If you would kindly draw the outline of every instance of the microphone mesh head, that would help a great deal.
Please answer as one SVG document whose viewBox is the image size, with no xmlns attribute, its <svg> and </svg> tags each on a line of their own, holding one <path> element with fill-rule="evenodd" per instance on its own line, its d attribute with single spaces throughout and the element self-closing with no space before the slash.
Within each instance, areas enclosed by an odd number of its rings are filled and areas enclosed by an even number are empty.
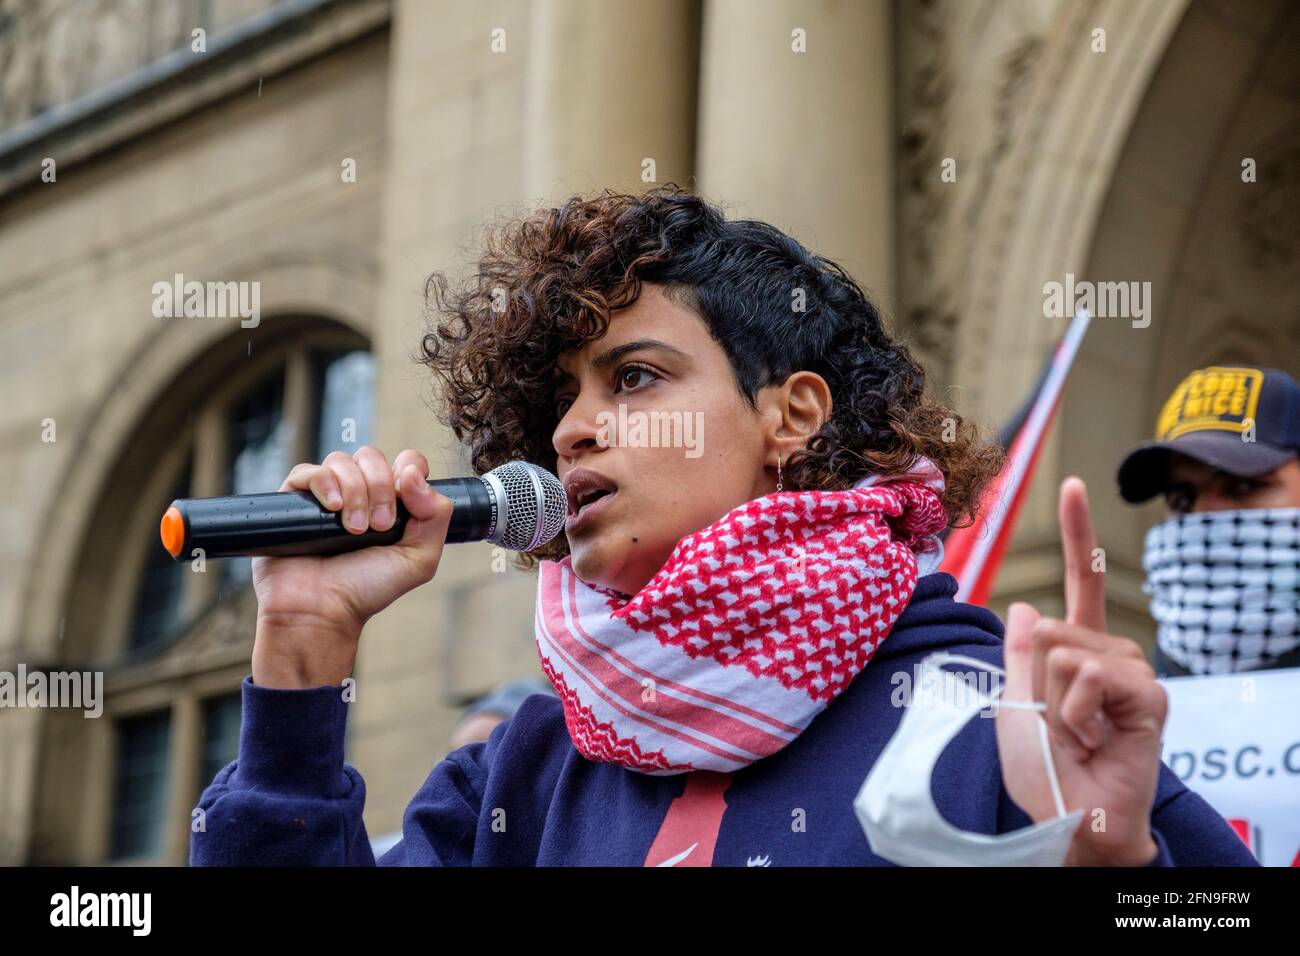
<svg viewBox="0 0 1300 956">
<path fill-rule="evenodd" d="M 496 533 L 487 540 L 511 550 L 527 552 L 542 546 L 554 538 L 563 527 L 567 512 L 567 497 L 564 487 L 555 475 L 530 463 L 517 461 L 497 467 L 488 473 L 498 481 L 503 489 L 505 517 L 499 522 Z"/>
</svg>

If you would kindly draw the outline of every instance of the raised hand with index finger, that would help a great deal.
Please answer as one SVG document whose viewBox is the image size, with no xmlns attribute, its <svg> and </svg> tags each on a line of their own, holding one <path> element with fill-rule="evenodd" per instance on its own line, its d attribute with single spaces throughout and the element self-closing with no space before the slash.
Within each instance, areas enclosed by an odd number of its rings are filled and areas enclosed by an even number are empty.
<svg viewBox="0 0 1300 956">
<path fill-rule="evenodd" d="M 1146 865 L 1158 852 L 1150 830 L 1150 815 L 1160 768 L 1160 738 L 1167 711 L 1167 697 L 1136 642 L 1106 633 L 1105 595 L 1101 572 L 1092 570 L 1096 545 L 1084 483 L 1073 476 L 1061 483 L 1059 507 L 1066 605 L 1065 621 L 1042 617 L 1030 604 L 1016 603 L 1009 608 L 1005 637 L 1005 700 L 1044 702 L 1052 756 L 1067 811 L 1082 809 L 1086 812 L 1072 843 L 1066 865 Z M 1037 727 L 1038 712 L 1004 707 L 997 714 L 997 737 L 1004 782 L 1010 797 L 1037 823 L 1056 816 Z"/>
</svg>

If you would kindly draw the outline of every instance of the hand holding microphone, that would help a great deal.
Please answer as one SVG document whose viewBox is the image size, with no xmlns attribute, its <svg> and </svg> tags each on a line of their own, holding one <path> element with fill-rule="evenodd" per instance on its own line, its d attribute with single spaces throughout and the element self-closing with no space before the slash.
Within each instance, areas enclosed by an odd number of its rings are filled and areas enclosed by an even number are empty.
<svg viewBox="0 0 1300 956">
<path fill-rule="evenodd" d="M 366 522 L 361 514 L 326 509 L 306 490 L 275 492 L 173 501 L 160 521 L 162 544 L 177 562 L 202 554 L 206 559 L 239 556 L 284 556 L 329 555 L 401 541 L 409 514 L 400 499 L 396 503 L 396 520 L 386 529 Z M 445 538 L 447 543 L 486 540 L 512 550 L 531 551 L 550 541 L 563 525 L 566 511 L 565 489 L 554 475 L 526 462 L 514 461 L 495 468 L 482 477 L 427 480 L 434 490 L 452 500 L 453 509 Z M 387 512 L 381 507 L 373 513 L 387 524 Z"/>
<path fill-rule="evenodd" d="M 445 542 L 489 539 L 516 550 L 530 550 L 553 538 L 563 523 L 565 504 L 563 488 L 552 474 L 523 463 L 512 463 L 483 476 L 483 492 L 473 486 L 480 478 L 439 483 L 452 492 L 452 498 L 429 485 L 427 458 L 412 449 L 401 452 L 391 466 L 381 451 L 367 445 L 352 455 L 334 451 L 321 464 L 301 463 L 292 468 L 276 495 L 262 496 L 255 514 L 232 506 L 240 498 L 176 501 L 163 520 L 163 538 L 173 556 L 184 561 L 193 547 L 213 546 L 209 556 L 258 553 L 253 562 L 253 583 L 259 606 L 251 672 L 255 685 L 288 689 L 338 685 L 352 673 L 360 634 L 367 621 L 402 595 L 435 577 Z M 448 536 L 454 522 L 458 534 Z"/>
</svg>

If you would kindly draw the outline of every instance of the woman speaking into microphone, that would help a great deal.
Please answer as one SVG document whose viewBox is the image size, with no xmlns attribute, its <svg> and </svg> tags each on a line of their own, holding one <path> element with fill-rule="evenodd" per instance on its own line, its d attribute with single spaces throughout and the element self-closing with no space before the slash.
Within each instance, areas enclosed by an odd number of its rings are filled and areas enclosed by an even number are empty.
<svg viewBox="0 0 1300 956">
<path fill-rule="evenodd" d="M 412 515 L 399 543 L 324 557 L 258 557 L 253 564 L 259 615 L 250 677 L 245 679 L 239 756 L 203 792 L 190 861 L 198 865 L 866 865 L 956 863 L 1050 865 L 1248 865 L 1254 860 L 1229 827 L 1158 759 L 1166 699 L 1135 643 L 1106 634 L 1100 578 L 1087 572 L 1093 542 L 1081 483 L 1067 482 L 1061 494 L 1068 619 L 1043 620 L 1027 605 L 1013 605 L 1007 629 L 987 610 L 954 601 L 955 579 L 937 571 L 943 528 L 970 518 L 1002 455 L 954 412 L 926 397 L 924 373 L 846 272 L 762 221 L 727 221 L 717 207 L 672 185 L 634 196 L 607 191 L 499 223 L 469 280 L 455 290 L 438 274 L 427 289 L 436 315 L 421 350 L 440 390 L 444 416 L 480 473 L 517 460 L 552 470 L 564 483 L 569 508 L 564 533 L 518 561 L 537 574 L 536 651 L 557 696 L 533 695 L 484 742 L 461 747 L 435 765 L 405 812 L 401 840 L 376 862 L 363 822 L 364 782 L 342 756 L 348 705 L 339 685 L 350 676 L 366 620 L 437 573 L 451 502 L 428 487 L 425 457 L 405 450 L 391 462 L 373 447 L 292 468 L 281 489 L 309 492 L 353 533 L 392 528 L 399 500 Z"/>
</svg>

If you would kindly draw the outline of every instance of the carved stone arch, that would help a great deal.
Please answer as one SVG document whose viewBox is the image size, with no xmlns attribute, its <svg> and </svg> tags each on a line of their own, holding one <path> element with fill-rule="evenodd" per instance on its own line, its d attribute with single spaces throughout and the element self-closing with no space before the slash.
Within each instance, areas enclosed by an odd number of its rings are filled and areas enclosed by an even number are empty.
<svg viewBox="0 0 1300 956">
<path fill-rule="evenodd" d="M 1150 283 L 1149 325 L 1125 319 L 1095 319 L 1067 387 L 1053 439 L 1043 456 L 1024 539 L 1055 539 L 1054 497 L 1060 478 L 1076 473 L 1088 480 L 1097 535 L 1107 554 L 1107 586 L 1114 630 L 1133 636 L 1149 636 L 1153 631 L 1142 586 L 1141 555 L 1144 530 L 1167 515 L 1158 500 L 1136 509 L 1120 501 L 1114 484 L 1117 465 L 1129 448 L 1150 436 L 1157 412 L 1178 381 L 1196 366 L 1244 360 L 1296 370 L 1300 283 L 1280 244 L 1271 202 L 1296 187 L 1284 178 L 1291 166 L 1281 160 L 1297 141 L 1300 100 L 1289 80 L 1295 68 L 1284 66 L 1300 37 L 1300 1 L 1282 0 L 1274 4 L 1234 5 L 1198 0 L 1188 5 L 1171 30 L 1133 106 L 1132 119 L 1119 141 L 1103 192 L 1096 196 L 1084 258 L 1063 260 L 1079 278 Z M 1266 184 L 1243 185 L 1239 167 L 1242 155 L 1268 156 L 1274 179 Z M 1259 233 L 1269 238 L 1267 255 L 1252 253 L 1245 221 L 1261 224 Z M 1047 573 L 1037 587 L 1059 587 Z"/>
<path fill-rule="evenodd" d="M 48 530 L 36 549 L 21 604 L 25 615 L 19 632 L 28 638 L 28 654 L 34 660 L 59 660 L 60 632 L 80 546 L 109 479 L 108 473 L 144 417 L 170 394 L 174 405 L 184 408 L 184 391 L 193 386 L 192 372 L 206 358 L 243 347 L 245 339 L 254 342 L 293 332 L 303 322 L 333 321 L 369 339 L 378 288 L 378 273 L 374 262 L 288 256 L 258 263 L 253 272 L 261 283 L 261 323 L 256 329 L 244 330 L 230 320 L 155 320 L 169 322 L 158 335 L 147 338 L 140 350 L 125 361 L 89 420 L 72 439 L 61 482 L 48 489 L 40 526 Z"/>
<path fill-rule="evenodd" d="M 1286 362 L 1300 317 L 1289 283 L 1273 275 L 1238 284 L 1226 262 L 1240 258 L 1243 215 L 1273 255 L 1285 255 L 1271 194 L 1239 209 L 1232 205 L 1227 153 L 1247 142 L 1281 179 L 1293 166 L 1286 129 L 1294 122 L 1294 58 L 1283 55 L 1297 43 L 1297 0 L 1243 6 L 1214 0 L 1097 0 L 1052 5 L 1038 24 L 1025 15 L 1004 26 L 1003 41 L 1034 51 L 1021 70 L 1001 70 L 1000 100 L 1014 103 L 993 149 L 961 123 L 946 135 L 974 149 L 978 189 L 958 183 L 946 187 L 960 210 L 933 239 L 961 269 L 933 270 L 945 301 L 958 303 L 944 384 L 962 389 L 965 409 L 996 423 L 1019 406 L 1066 321 L 1043 317 L 1045 283 L 1075 280 L 1148 282 L 1147 327 L 1138 319 L 1097 319 L 1090 330 L 1022 511 L 1015 541 L 999 576 L 994 605 L 1014 596 L 1038 601 L 1049 614 L 1061 606 L 1061 566 L 1055 502 L 1060 477 L 1074 472 L 1089 480 L 1094 516 L 1108 560 L 1108 586 L 1121 633 L 1150 634 L 1140 574 L 1141 533 L 1159 511 L 1139 512 L 1120 503 L 1114 488 L 1115 467 L 1128 446 L 1147 436 L 1160 400 L 1187 370 L 1187 351 L 1202 331 L 1238 313 L 1271 330 L 1254 345 Z M 991 70 L 972 52 L 969 64 L 954 58 L 955 88 L 981 83 Z M 1107 52 L 1092 53 L 1091 38 L 1096 27 L 1106 29 Z M 1223 342 L 1239 351 L 1248 325 Z M 1278 197 L 1294 193 L 1294 184 L 1274 183 Z M 1229 286 L 1236 299 L 1230 305 L 1217 298 Z"/>
<path fill-rule="evenodd" d="M 1043 317 L 1043 285 L 1072 272 L 1081 277 L 1086 271 L 1095 225 L 1108 193 L 1115 166 L 1147 87 L 1187 6 L 1188 0 L 1150 3 L 1119 0 L 1059 4 L 1054 22 L 1047 27 L 1038 67 L 1026 80 L 1030 90 L 1018 94 L 1024 104 L 1010 134 L 1010 145 L 987 182 L 987 197 L 982 201 L 979 235 L 971 250 L 964 287 L 969 299 L 960 319 L 951 382 L 970 389 L 977 404 L 999 417 L 1016 408 L 1034 379 L 1044 351 L 1063 329 L 1063 322 Z M 1090 53 L 1091 31 L 1100 25 L 1107 30 L 1108 52 Z"/>
<path fill-rule="evenodd" d="M 287 256 L 249 264 L 240 278 L 261 282 L 260 325 L 246 331 L 233 319 L 140 319 L 161 325 L 118 370 L 90 417 L 68 439 L 60 480 L 46 490 L 41 526 L 47 530 L 35 547 L 23 599 L 24 658 L 33 664 L 78 671 L 97 666 L 96 606 L 79 607 L 90 579 L 92 590 L 110 592 L 121 577 L 114 568 L 96 567 L 94 573 L 78 578 L 90 553 L 98 563 L 112 562 L 112 547 L 102 547 L 101 531 L 119 526 L 134 540 L 139 524 L 123 505 L 133 498 L 133 482 L 145 483 L 159 466 L 150 449 L 135 446 L 141 435 L 185 427 L 187 412 L 202 400 L 202 389 L 231 368 L 237 368 L 250 349 L 272 352 L 306 336 L 326 336 L 360 346 L 372 341 L 380 272 L 374 262 L 324 256 Z M 24 791 L 10 793 L 12 811 L 29 817 L 23 844 L 2 848 L 4 859 L 51 863 L 102 863 L 108 852 L 109 795 L 112 791 L 113 721 L 108 707 L 102 720 L 82 720 L 79 714 L 59 709 L 32 710 L 25 723 L 12 729 L 26 765 L 15 777 Z M 168 706 L 192 733 L 199 716 L 196 701 L 228 691 L 230 662 L 229 619 L 239 617 L 238 601 L 221 614 L 204 616 L 179 655 L 158 654 L 145 681 L 115 671 L 106 675 L 101 701 L 130 699 L 129 709 Z M 167 823 L 167 860 L 183 858 L 186 819 Z M 169 788 L 181 786 L 168 800 L 186 800 L 190 765 L 169 771 Z M 193 761 L 194 745 L 182 749 Z M 168 699 L 182 687 L 185 696 Z"/>
<path fill-rule="evenodd" d="M 1159 379 L 1179 378 L 1192 368 L 1218 364 L 1248 364 L 1268 366 L 1277 364 L 1279 355 L 1284 355 L 1284 332 L 1238 313 L 1217 318 L 1213 324 L 1195 330 L 1186 349 L 1186 355 L 1163 352 Z"/>
<path fill-rule="evenodd" d="M 1048 5 L 998 6 L 980 45 L 957 46 L 942 68 L 953 72 L 952 90 L 979 90 L 943 134 L 944 148 L 963 152 L 974 176 L 946 187 L 951 210 L 940 227 L 919 223 L 939 253 L 934 267 L 910 286 L 913 306 L 942 311 L 935 302 L 952 304 L 952 334 L 943 333 L 944 348 L 927 350 L 939 356 L 943 384 L 961 390 L 963 410 L 991 424 L 1007 420 L 1038 377 L 1043 358 L 1064 329 L 1065 320 L 1044 317 L 1044 284 L 1065 281 L 1068 272 L 1085 279 L 1097 223 L 1112 187 L 1114 172 L 1147 91 L 1191 0 L 1091 0 Z M 1055 516 L 1055 478 L 1060 471 L 1057 428 L 1039 457 L 1038 476 L 1024 502 L 1015 541 L 1000 572 L 993 600 L 994 609 L 1011 596 L 1038 601 L 1046 613 L 1060 608 L 1061 592 L 1059 539 Z M 1106 29 L 1106 53 L 1093 52 L 1093 30 Z M 992 118 L 979 112 L 991 95 L 998 105 Z M 1095 435 L 1109 426 L 1099 418 L 1086 423 Z M 953 11 L 975 21 L 970 6 L 954 4 Z M 983 51 L 992 51 L 999 59 L 991 64 Z M 1091 448 L 1102 443 L 1099 438 L 1085 438 Z"/>
</svg>

